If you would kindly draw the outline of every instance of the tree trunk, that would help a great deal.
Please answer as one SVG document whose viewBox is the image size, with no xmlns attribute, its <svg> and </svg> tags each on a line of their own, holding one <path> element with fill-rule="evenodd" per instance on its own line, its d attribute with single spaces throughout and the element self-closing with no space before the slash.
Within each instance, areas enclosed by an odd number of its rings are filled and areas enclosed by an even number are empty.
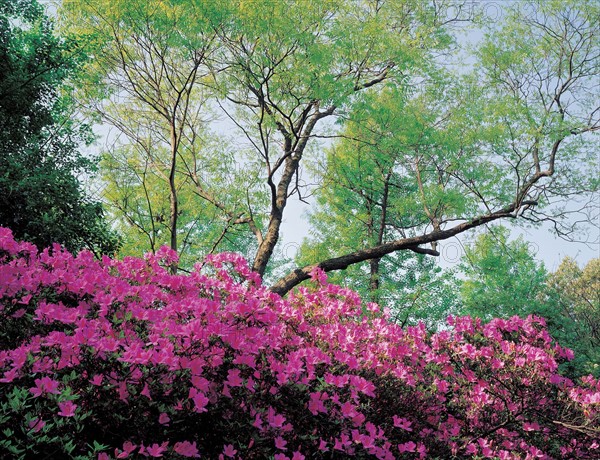
<svg viewBox="0 0 600 460">
<path fill-rule="evenodd" d="M 283 218 L 283 212 L 286 206 L 287 202 L 289 186 L 293 178 L 297 171 L 299 163 L 299 158 L 298 154 L 294 159 L 291 154 L 286 158 L 284 171 L 275 192 L 272 196 L 272 203 L 269 224 L 265 235 L 259 247 L 253 263 L 252 270 L 258 273 L 263 277 L 275 247 L 279 239 L 281 226 Z"/>
<path fill-rule="evenodd" d="M 176 175 L 176 166 L 178 142 L 175 124 L 173 121 L 170 128 L 170 139 L 171 161 L 169 175 L 170 207 L 170 231 L 171 235 L 170 240 L 170 248 L 177 253 L 177 231 L 178 209 L 178 199 L 175 179 Z M 175 273 L 177 269 L 177 264 L 173 264 L 170 268 L 171 272 Z"/>
<path fill-rule="evenodd" d="M 307 144 L 316 124 L 319 120 L 332 114 L 336 108 L 332 106 L 323 112 L 316 111 L 308 120 L 305 125 L 301 124 L 295 127 L 296 132 L 293 137 L 280 123 L 279 129 L 285 140 L 283 160 L 284 170 L 276 187 L 273 181 L 273 171 L 269 171 L 269 185 L 271 189 L 271 208 L 269 225 L 263 240 L 260 244 L 251 269 L 263 276 L 280 236 L 280 228 L 282 223 L 284 210 L 287 204 L 289 188 L 298 170 L 299 164 Z M 311 104 L 311 108 L 317 106 Z"/>
<path fill-rule="evenodd" d="M 370 275 L 369 286 L 371 301 L 377 303 L 379 302 L 379 295 L 378 291 L 380 286 L 379 275 L 380 258 L 376 258 L 369 261 L 370 269 Z"/>
</svg>

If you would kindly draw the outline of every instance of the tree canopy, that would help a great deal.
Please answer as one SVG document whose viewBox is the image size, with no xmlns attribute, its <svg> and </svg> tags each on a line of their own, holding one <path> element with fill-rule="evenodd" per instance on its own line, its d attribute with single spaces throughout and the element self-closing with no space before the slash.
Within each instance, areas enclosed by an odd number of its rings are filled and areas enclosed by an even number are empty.
<svg viewBox="0 0 600 460">
<path fill-rule="evenodd" d="M 11 228 L 17 237 L 31 241 L 43 248 L 57 241 L 72 250 L 88 248 L 98 253 L 108 253 L 117 249 L 117 240 L 103 219 L 103 210 L 100 203 L 89 198 L 78 177 L 92 171 L 93 163 L 77 151 L 79 147 L 90 142 L 91 134 L 87 127 L 78 123 L 73 117 L 73 108 L 68 96 L 61 92 L 64 85 L 80 66 L 83 56 L 75 41 L 61 38 L 55 34 L 52 22 L 45 16 L 43 8 L 36 2 L 32 1 L 4 1 L 0 6 L 0 224 Z"/>
<path fill-rule="evenodd" d="M 101 2 L 79 8 L 66 2 L 63 13 L 67 25 L 99 49 L 89 73 L 97 84 L 85 99 L 101 105 L 103 120 L 117 127 L 127 140 L 109 153 L 107 176 L 117 217 L 145 237 L 154 251 L 160 228 L 164 227 L 174 250 L 179 236 L 198 257 L 228 241 L 254 259 L 253 269 L 264 275 L 276 248 L 288 200 L 309 193 L 301 179 L 305 164 L 312 159 L 322 166 L 310 172 L 320 183 L 314 221 L 330 254 L 303 251 L 316 256 L 275 283 L 273 289 L 282 294 L 306 278 L 315 264 L 328 272 L 370 260 L 371 288 L 378 289 L 380 259 L 401 249 L 436 255 L 436 242 L 494 220 L 517 217 L 537 221 L 552 218 L 561 234 L 570 235 L 556 208 L 559 198 L 597 190 L 597 178 L 589 172 L 595 159 L 586 134 L 598 128 L 598 112 L 589 99 L 598 71 L 596 5 L 588 3 L 529 2 L 526 16 L 520 6 L 507 9 L 504 21 L 490 29 L 474 53 L 475 69 L 460 76 L 439 62 L 441 54 L 449 58 L 453 23 L 442 8 L 416 2 L 322 2 L 308 5 L 295 2 L 239 3 L 234 1 L 189 3 Z M 216 111 L 228 117 L 234 128 L 246 137 L 247 147 L 224 145 L 216 153 L 207 139 L 216 134 L 207 119 Z M 323 215 L 353 216 L 361 231 L 347 227 L 353 238 L 334 247 L 324 240 L 338 233 Z M 232 148 L 245 173 L 233 176 L 236 190 L 220 188 L 219 158 L 227 158 Z M 326 156 L 319 156 L 319 136 L 328 135 L 327 117 L 338 121 L 342 128 L 331 133 L 337 137 Z M 197 242 L 211 233 L 209 245 Z"/>
<path fill-rule="evenodd" d="M 573 376 L 592 374 L 600 375 L 598 364 L 598 297 L 597 293 L 598 275 L 598 259 L 593 259 L 581 270 L 572 258 L 565 258 L 554 273 L 548 272 L 543 263 L 537 261 L 531 247 L 520 237 L 510 241 L 508 228 L 496 226 L 477 236 L 473 243 L 466 246 L 464 255 L 458 269 L 460 277 L 453 284 L 458 313 L 470 315 L 489 321 L 496 317 L 507 318 L 516 315 L 522 316 L 533 315 L 544 317 L 552 337 L 564 346 L 574 350 L 576 359 L 564 365 L 564 371 Z"/>
<path fill-rule="evenodd" d="M 564 318 L 563 326 L 570 335 L 566 338 L 558 336 L 557 338 L 576 351 L 577 360 L 571 365 L 573 372 L 581 374 L 591 373 L 599 377 L 600 373 L 600 258 L 591 259 L 581 270 L 572 258 L 565 258 L 560 265 L 555 273 L 551 274 L 548 281 L 549 287 L 549 301 L 553 302 Z M 575 327 L 568 328 L 573 323 Z"/>
<path fill-rule="evenodd" d="M 231 0 L 218 2 L 96 2 L 82 5 L 65 2 L 61 11 L 62 24 L 89 44 L 95 56 L 86 69 L 90 84 L 82 86 L 80 95 L 90 110 L 122 134 L 105 154 L 105 178 L 114 216 L 132 248 L 155 249 L 165 241 L 183 254 L 184 267 L 219 249 L 237 249 L 252 261 L 252 269 L 272 280 L 272 290 L 283 295 L 307 278 L 316 266 L 327 272 L 361 266 L 353 271 L 368 274 L 371 297 L 377 299 L 399 260 L 410 260 L 398 250 L 437 257 L 438 242 L 500 219 L 538 224 L 549 220 L 561 237 L 577 239 L 574 210 L 589 218 L 594 206 L 586 206 L 585 198 L 598 191 L 597 158 L 593 150 L 594 134 L 599 128 L 599 111 L 594 97 L 600 65 L 597 46 L 599 9 L 595 2 L 530 1 L 507 5 L 499 22 L 473 17 L 484 36 L 471 51 L 456 37 L 461 11 L 453 18 L 444 2 L 395 1 L 251 2 Z M 311 211 L 314 234 L 304 242 L 300 257 L 282 273 L 277 249 L 290 200 L 305 200 L 312 194 L 317 196 Z M 472 67 L 458 69 L 448 63 L 472 60 Z M 573 198 L 584 200 L 579 209 Z"/>
</svg>

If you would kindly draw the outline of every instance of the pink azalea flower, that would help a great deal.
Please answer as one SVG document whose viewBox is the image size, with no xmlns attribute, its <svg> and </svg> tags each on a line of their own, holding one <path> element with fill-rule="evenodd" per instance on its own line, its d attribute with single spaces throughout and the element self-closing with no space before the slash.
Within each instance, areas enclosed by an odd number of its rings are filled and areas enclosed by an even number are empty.
<svg viewBox="0 0 600 460">
<path fill-rule="evenodd" d="M 523 430 L 526 431 L 538 431 L 541 429 L 540 425 L 536 422 L 531 422 L 533 423 L 528 422 L 524 422 L 523 425 Z"/>
<path fill-rule="evenodd" d="M 3 378 L 0 379 L 0 383 L 9 383 L 13 381 L 18 375 L 20 370 L 16 368 L 12 368 L 11 370 L 5 372 Z"/>
<path fill-rule="evenodd" d="M 23 296 L 19 302 L 19 303 L 24 304 L 29 304 L 30 300 L 31 300 L 32 296 L 31 294 L 26 294 L 28 295 Z"/>
<path fill-rule="evenodd" d="M 276 428 L 281 428 L 284 424 L 286 420 L 285 416 L 284 416 L 280 414 L 276 414 L 272 408 L 270 406 L 268 413 L 268 422 L 271 427 Z"/>
<path fill-rule="evenodd" d="M 206 408 L 210 400 L 201 392 L 192 387 L 189 391 L 190 397 L 193 401 L 195 406 L 195 411 L 199 413 L 206 412 L 207 410 Z"/>
<path fill-rule="evenodd" d="M 29 390 L 35 398 L 46 394 L 60 394 L 60 390 L 58 388 L 61 383 L 48 377 L 41 377 L 43 378 L 33 380 L 36 386 Z"/>
<path fill-rule="evenodd" d="M 196 442 L 191 443 L 187 441 L 183 441 L 175 443 L 174 447 L 174 451 L 179 454 L 185 457 L 200 457 L 199 452 L 196 445 Z"/>
<path fill-rule="evenodd" d="M 26 310 L 22 308 L 17 310 L 10 316 L 17 319 L 22 317 L 25 315 L 26 311 Z"/>
<path fill-rule="evenodd" d="M 310 412 L 314 415 L 316 415 L 320 412 L 327 413 L 327 409 L 324 404 L 324 401 L 328 399 L 327 393 L 315 392 L 310 394 L 310 399 L 308 404 L 308 408 Z"/>
<path fill-rule="evenodd" d="M 223 453 L 226 456 L 230 458 L 234 458 L 234 457 L 237 452 L 233 445 L 229 444 L 224 446 Z"/>
<path fill-rule="evenodd" d="M 287 448 L 285 446 L 287 445 L 287 441 L 283 438 L 280 436 L 279 436 L 275 438 L 275 445 L 277 449 L 282 450 L 287 450 Z"/>
<path fill-rule="evenodd" d="M 400 453 L 407 452 L 415 452 L 417 446 L 414 442 L 411 441 L 398 445 L 398 449 Z"/>
<path fill-rule="evenodd" d="M 135 450 L 137 446 L 129 441 L 125 441 L 123 445 L 122 451 L 116 455 L 116 459 L 126 458 Z M 142 447 L 145 452 L 145 449 L 142 445 Z M 117 449 L 115 451 L 117 454 Z"/>
<path fill-rule="evenodd" d="M 75 404 L 71 401 L 67 401 L 58 403 L 60 410 L 61 411 L 57 414 L 64 417 L 71 417 L 75 415 L 75 410 L 76 412 L 77 405 Z"/>
<path fill-rule="evenodd" d="M 157 457 L 162 457 L 164 452 L 167 450 L 168 442 L 166 441 L 160 444 L 155 443 L 150 446 L 146 447 L 146 450 L 148 454 L 152 457 L 159 458 Z"/>
<path fill-rule="evenodd" d="M 238 387 L 242 386 L 243 382 L 243 380 L 240 376 L 240 370 L 238 369 L 230 369 L 228 373 L 228 375 L 227 384 L 231 387 Z"/>
<path fill-rule="evenodd" d="M 170 421 L 170 417 L 165 413 L 164 412 L 159 415 L 159 423 L 163 425 L 168 425 Z"/>
<path fill-rule="evenodd" d="M 351 402 L 347 401 L 340 407 L 342 415 L 343 416 L 347 418 L 349 418 L 353 417 L 357 415 L 357 412 L 355 407 Z"/>
<path fill-rule="evenodd" d="M 46 424 L 47 423 L 38 418 L 33 418 L 35 419 L 30 420 L 28 425 L 29 425 L 30 430 L 31 429 L 35 432 L 39 432 Z"/>
<path fill-rule="evenodd" d="M 100 374 L 95 374 L 91 380 L 90 381 L 91 384 L 96 386 L 100 386 L 101 385 L 103 380 L 103 376 Z"/>
<path fill-rule="evenodd" d="M 151 395 L 150 393 L 148 384 L 146 383 L 143 388 L 140 394 L 146 397 L 151 400 Z"/>
<path fill-rule="evenodd" d="M 472 455 L 476 455 L 478 450 L 476 445 L 472 443 L 469 443 L 466 447 L 465 451 L 466 451 L 467 454 Z"/>
<path fill-rule="evenodd" d="M 393 422 L 394 426 L 406 431 L 412 431 L 411 424 L 413 423 L 406 418 L 401 418 L 395 415 L 393 417 Z"/>
<path fill-rule="evenodd" d="M 262 421 L 261 416 L 260 414 L 256 414 L 255 418 L 252 424 L 252 426 L 260 430 L 262 430 Z"/>
</svg>

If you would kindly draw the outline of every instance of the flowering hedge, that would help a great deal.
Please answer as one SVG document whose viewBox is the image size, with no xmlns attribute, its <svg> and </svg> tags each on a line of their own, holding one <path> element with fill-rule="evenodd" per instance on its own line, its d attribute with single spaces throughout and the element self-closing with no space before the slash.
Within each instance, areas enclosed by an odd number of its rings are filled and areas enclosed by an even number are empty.
<svg viewBox="0 0 600 460">
<path fill-rule="evenodd" d="M 568 359 L 570 352 L 552 343 L 540 318 L 497 320 L 485 325 L 468 317 L 449 319 L 449 329 L 430 336 L 423 327 L 403 329 L 388 322 L 375 304 L 362 305 L 356 293 L 327 283 L 323 273 L 315 272 L 313 288 L 302 288 L 285 300 L 267 290 L 239 255 L 217 254 L 188 276 L 173 275 L 162 267 L 171 265 L 174 255 L 164 248 L 154 257 L 96 261 L 88 251 L 75 256 L 56 246 L 39 254 L 33 245 L 15 242 L 9 230 L 0 228 L 0 457 L 5 458 L 136 458 L 140 457 L 242 459 L 429 458 L 599 458 L 600 383 L 590 377 L 577 384 L 557 374 L 557 359 Z"/>
</svg>

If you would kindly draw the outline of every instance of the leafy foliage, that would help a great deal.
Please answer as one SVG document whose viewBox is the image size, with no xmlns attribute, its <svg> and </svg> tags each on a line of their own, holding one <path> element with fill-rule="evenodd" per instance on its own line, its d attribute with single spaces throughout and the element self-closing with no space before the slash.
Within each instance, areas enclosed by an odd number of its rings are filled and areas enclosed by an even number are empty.
<svg viewBox="0 0 600 460">
<path fill-rule="evenodd" d="M 92 173 L 93 164 L 78 152 L 78 147 L 91 141 L 89 131 L 85 126 L 78 126 L 73 119 L 73 110 L 68 98 L 60 94 L 61 88 L 78 67 L 82 57 L 75 42 L 54 35 L 52 23 L 44 16 L 43 8 L 35 1 L 3 1 L 0 10 L 0 224 L 10 227 L 18 238 L 30 240 L 41 248 L 58 241 L 74 251 L 85 247 L 100 253 L 112 252 L 116 247 L 117 241 L 104 222 L 102 206 L 86 196 L 77 175 Z"/>
<path fill-rule="evenodd" d="M 313 273 L 314 287 L 302 288 L 285 299 L 267 290 L 241 257 L 231 254 L 216 255 L 188 276 L 169 274 L 175 253 L 165 247 L 152 257 L 97 261 L 85 250 L 75 257 L 57 245 L 40 253 L 30 243 L 16 243 L 8 229 L 0 229 L 0 313 L 4 326 L 0 332 L 0 428 L 6 436 L 0 440 L 0 447 L 13 458 L 33 458 L 43 452 L 46 458 L 126 458 L 137 455 L 153 456 L 301 460 L 305 458 L 489 458 L 512 459 L 528 457 L 597 458 L 600 414 L 600 382 L 588 376 L 578 384 L 557 374 L 558 362 L 573 355 L 553 342 L 540 318 L 496 319 L 485 325 L 468 317 L 450 318 L 449 329 L 429 335 L 423 325 L 403 329 L 391 323 L 375 304 L 363 305 L 355 292 L 327 283 L 323 271 Z"/>
<path fill-rule="evenodd" d="M 233 250 L 250 256 L 257 246 L 252 229 L 261 224 L 260 217 L 253 218 L 264 206 L 263 193 L 258 192 L 255 185 L 259 180 L 256 166 L 248 161 L 245 150 L 213 132 L 211 124 L 214 120 L 216 57 L 222 45 L 216 38 L 216 32 L 228 11 L 228 2 L 199 2 L 195 5 L 184 2 L 111 1 L 89 4 L 65 3 L 62 11 L 68 30 L 77 33 L 96 57 L 85 66 L 86 84 L 80 85 L 78 95 L 89 115 L 114 128 L 117 135 L 103 151 L 101 166 L 106 198 L 115 224 L 124 240 L 120 255 L 141 254 L 140 249 L 155 252 L 163 243 L 178 251 L 182 268 L 189 269 L 210 252 Z M 254 202 L 248 216 L 248 200 Z"/>
<path fill-rule="evenodd" d="M 460 269 L 466 278 L 461 284 L 461 294 L 462 312 L 488 321 L 496 317 L 507 318 L 518 314 L 526 316 L 530 314 L 544 315 L 544 294 L 547 272 L 543 264 L 537 261 L 528 243 L 521 237 L 515 240 L 509 241 L 510 232 L 506 227 L 490 227 L 488 232 L 480 234 L 471 245 L 467 245 Z"/>
<path fill-rule="evenodd" d="M 464 147 L 457 139 L 466 139 L 466 127 L 473 122 L 461 112 L 462 122 L 448 116 L 452 109 L 451 95 L 446 99 L 437 95 L 438 85 L 431 85 L 425 93 L 409 94 L 404 86 L 388 83 L 383 90 L 363 95 L 346 121 L 342 135 L 328 151 L 325 159 L 317 162 L 314 173 L 323 182 L 316 192 L 317 202 L 311 213 L 312 237 L 305 239 L 297 264 L 301 266 L 345 254 L 359 248 L 374 247 L 393 240 L 415 236 L 420 228 L 435 222 L 435 229 L 440 229 L 440 213 L 463 213 L 468 206 L 473 213 L 473 200 L 467 195 L 461 195 L 450 189 L 449 177 L 442 178 L 438 166 Z M 443 321 L 456 305 L 449 291 L 448 282 L 433 262 L 420 255 L 405 251 L 369 261 L 334 278 L 338 283 L 343 279 L 366 296 L 390 306 L 401 321 L 417 321 L 428 317 L 431 325 Z M 453 171 L 469 169 L 472 164 L 463 156 L 448 168 Z"/>
<path fill-rule="evenodd" d="M 176 180 L 178 207 L 178 253 L 180 257 L 180 267 L 189 271 L 197 261 L 214 252 L 233 251 L 250 256 L 256 248 L 254 236 L 247 226 L 236 224 L 236 216 L 227 210 L 244 208 L 249 189 L 239 185 L 253 182 L 251 168 L 243 169 L 237 162 L 243 154 L 232 155 L 225 142 L 219 143 L 214 139 L 201 146 L 183 144 L 178 159 L 183 169 L 190 168 L 190 173 L 178 173 Z M 168 152 L 161 144 L 153 144 L 151 157 L 133 143 L 118 146 L 105 153 L 100 164 L 103 180 L 106 185 L 102 196 L 109 202 L 110 216 L 122 236 L 123 244 L 119 251 L 120 256 L 139 255 L 142 247 L 154 253 L 163 245 L 169 243 L 171 235 L 168 178 Z M 221 200 L 216 207 L 204 198 L 217 196 Z M 230 193 L 226 196 L 221 196 L 221 188 L 226 188 Z"/>
</svg>

